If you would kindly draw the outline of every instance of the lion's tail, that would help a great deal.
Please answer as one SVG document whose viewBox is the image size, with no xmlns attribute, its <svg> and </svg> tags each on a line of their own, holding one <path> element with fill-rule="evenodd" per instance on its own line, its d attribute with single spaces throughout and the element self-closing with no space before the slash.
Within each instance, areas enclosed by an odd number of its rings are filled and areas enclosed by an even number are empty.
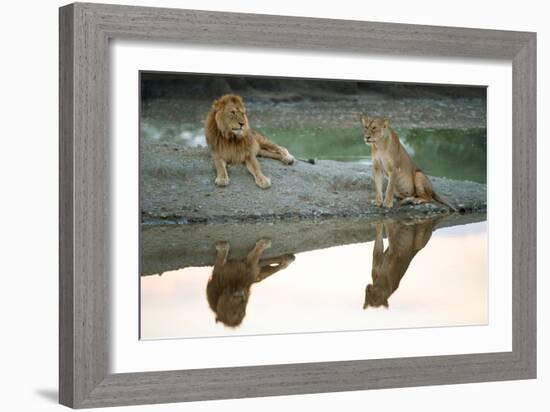
<svg viewBox="0 0 550 412">
<path fill-rule="evenodd" d="M 435 201 L 444 205 L 445 206 L 449 207 L 454 213 L 458 212 L 458 209 L 449 202 L 448 200 L 434 192 L 432 196 Z"/>
</svg>

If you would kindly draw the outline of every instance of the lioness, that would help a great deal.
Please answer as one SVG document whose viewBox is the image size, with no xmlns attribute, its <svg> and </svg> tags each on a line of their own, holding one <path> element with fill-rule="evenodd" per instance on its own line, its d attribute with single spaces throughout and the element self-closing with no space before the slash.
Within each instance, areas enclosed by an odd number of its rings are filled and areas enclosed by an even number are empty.
<svg viewBox="0 0 550 412">
<path fill-rule="evenodd" d="M 245 106 L 241 97 L 236 95 L 225 95 L 214 101 L 205 123 L 205 130 L 206 140 L 211 152 L 217 173 L 215 184 L 219 186 L 226 186 L 230 183 L 226 167 L 228 163 L 244 163 L 254 178 L 256 183 L 260 188 L 265 189 L 271 186 L 270 179 L 262 174 L 259 163 L 256 158 L 257 155 L 279 160 L 286 164 L 294 163 L 294 157 L 290 155 L 287 149 L 271 142 L 259 133 L 250 128 Z"/>
<path fill-rule="evenodd" d="M 363 309 L 369 307 L 388 307 L 388 299 L 397 289 L 402 278 L 405 274 L 413 258 L 429 242 L 434 227 L 439 219 L 430 219 L 418 223 L 410 224 L 394 221 L 388 221 L 376 224 L 376 235 L 373 252 L 372 275 L 372 284 L 368 284 L 366 288 Z M 384 252 L 383 228 L 388 238 L 388 247 Z"/>
<path fill-rule="evenodd" d="M 262 253 L 272 245 L 269 239 L 260 239 L 244 260 L 228 260 L 229 248 L 229 242 L 220 242 L 216 243 L 217 254 L 212 275 L 207 284 L 207 297 L 210 308 L 216 313 L 216 322 L 221 321 L 227 326 L 236 327 L 241 324 L 246 312 L 246 308 L 250 294 L 250 288 L 254 283 L 258 283 L 277 272 L 287 267 L 295 260 L 294 255 L 290 254 L 260 260 Z"/>
<path fill-rule="evenodd" d="M 425 174 L 418 168 L 401 143 L 395 131 L 389 127 L 389 118 L 369 118 L 366 114 L 361 117 L 365 144 L 371 145 L 373 168 L 373 176 L 376 192 L 374 204 L 380 207 L 392 208 L 394 195 L 402 199 L 400 204 L 412 203 L 418 204 L 436 201 L 448 207 L 456 212 L 456 208 L 433 190 L 431 183 Z M 384 199 L 382 200 L 383 173 L 388 177 L 388 181 Z"/>
</svg>

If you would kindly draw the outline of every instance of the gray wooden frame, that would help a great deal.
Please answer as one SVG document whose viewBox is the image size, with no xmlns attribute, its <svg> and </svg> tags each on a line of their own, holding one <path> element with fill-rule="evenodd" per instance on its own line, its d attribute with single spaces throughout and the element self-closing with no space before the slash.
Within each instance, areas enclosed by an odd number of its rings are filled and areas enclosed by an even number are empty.
<svg viewBox="0 0 550 412">
<path fill-rule="evenodd" d="M 533 33 L 305 18 L 77 3 L 60 8 L 60 200 L 59 397 L 62 404 L 76 408 L 297 394 L 382 388 L 536 378 L 536 37 Z M 511 352 L 371 360 L 119 374 L 109 374 L 108 285 L 109 242 L 108 235 L 109 151 L 108 118 L 109 40 L 114 38 L 174 41 L 203 45 L 228 44 L 252 47 L 349 52 L 505 59 L 512 62 L 513 70 L 513 258 L 513 348 Z"/>
</svg>

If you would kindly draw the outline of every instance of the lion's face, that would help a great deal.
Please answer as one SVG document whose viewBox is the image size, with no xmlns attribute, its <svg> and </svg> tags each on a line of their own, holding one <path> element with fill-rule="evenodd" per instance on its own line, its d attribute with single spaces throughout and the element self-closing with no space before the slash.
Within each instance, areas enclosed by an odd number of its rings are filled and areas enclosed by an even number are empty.
<svg viewBox="0 0 550 412">
<path fill-rule="evenodd" d="M 249 296 L 249 290 L 243 286 L 238 288 L 228 288 L 224 290 L 218 300 L 216 307 L 216 321 L 222 321 L 226 326 L 233 327 L 240 325 L 246 314 L 246 308 Z"/>
<path fill-rule="evenodd" d="M 375 118 L 369 118 L 366 114 L 361 117 L 361 122 L 363 126 L 364 143 L 369 144 L 373 144 L 387 137 L 389 132 L 389 119 Z"/>
<path fill-rule="evenodd" d="M 384 290 L 380 286 L 374 285 L 369 284 L 366 288 L 365 293 L 365 298 L 364 302 L 363 309 L 365 309 L 370 306 L 373 307 L 378 307 L 383 306 L 387 308 L 388 306 L 388 302 L 386 294 Z"/>
<path fill-rule="evenodd" d="M 244 103 L 240 97 L 235 95 L 225 95 L 214 103 L 216 113 L 215 118 L 218 129 L 220 130 L 225 137 L 231 137 L 242 138 L 248 132 L 249 124 Z"/>
</svg>

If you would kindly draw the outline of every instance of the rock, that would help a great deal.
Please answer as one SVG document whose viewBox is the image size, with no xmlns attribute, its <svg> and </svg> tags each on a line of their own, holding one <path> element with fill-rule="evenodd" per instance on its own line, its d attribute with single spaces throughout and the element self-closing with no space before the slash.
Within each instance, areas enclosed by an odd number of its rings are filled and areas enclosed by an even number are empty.
<svg viewBox="0 0 550 412">
<path fill-rule="evenodd" d="M 264 253 L 264 258 L 297 253 L 347 244 L 368 242 L 375 239 L 375 224 L 388 218 L 386 217 L 364 217 L 334 218 L 326 219 L 321 217 L 316 219 L 304 219 L 297 221 L 287 220 L 274 222 L 237 222 L 205 224 L 142 225 L 140 239 L 141 275 L 145 276 L 192 266 L 210 266 L 214 264 L 216 243 L 222 241 L 231 243 L 231 258 L 244 258 L 258 239 L 267 238 L 271 240 L 273 246 Z M 435 229 L 483 221 L 487 215 L 483 213 L 442 215 L 434 218 L 430 216 L 399 218 L 414 224 L 426 219 L 437 219 Z"/>
<path fill-rule="evenodd" d="M 210 223 L 252 221 L 306 219 L 321 215 L 325 217 L 339 217 L 348 216 L 376 218 L 382 216 L 396 217 L 405 216 L 422 216 L 426 214 L 447 213 L 447 209 L 437 204 L 396 206 L 391 211 L 369 204 L 375 198 L 370 165 L 324 160 L 318 160 L 315 165 L 299 161 L 289 167 L 273 159 L 259 158 L 263 173 L 271 179 L 271 189 L 263 190 L 256 186 L 254 180 L 244 165 L 228 165 L 230 184 L 226 187 L 218 187 L 214 185 L 215 171 L 208 149 L 189 149 L 173 144 L 145 144 L 141 153 L 140 198 L 142 223 L 176 223 L 181 221 Z M 430 177 L 435 190 L 442 194 L 454 205 L 460 205 L 461 213 L 486 212 L 486 185 L 467 181 L 456 181 L 444 178 Z M 158 170 L 165 171 L 161 175 Z"/>
</svg>

